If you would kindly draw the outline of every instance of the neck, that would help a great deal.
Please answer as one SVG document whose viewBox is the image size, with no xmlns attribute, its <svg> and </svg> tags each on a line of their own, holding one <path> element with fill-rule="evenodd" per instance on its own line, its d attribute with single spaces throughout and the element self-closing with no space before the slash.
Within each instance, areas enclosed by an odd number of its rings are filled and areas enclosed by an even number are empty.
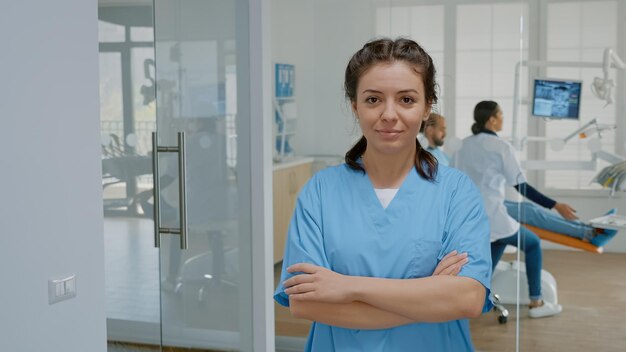
<svg viewBox="0 0 626 352">
<path fill-rule="evenodd" d="M 497 135 L 497 134 L 494 130 L 489 128 L 485 126 L 481 131 L 482 133 L 486 133 L 494 135 L 498 136 Z"/>
<path fill-rule="evenodd" d="M 416 147 L 414 146 L 409 150 L 397 153 L 391 155 L 387 154 L 383 154 L 368 147 L 362 157 L 364 167 L 372 183 L 375 188 L 399 188 L 410 171 L 415 165 L 415 161 Z"/>
</svg>

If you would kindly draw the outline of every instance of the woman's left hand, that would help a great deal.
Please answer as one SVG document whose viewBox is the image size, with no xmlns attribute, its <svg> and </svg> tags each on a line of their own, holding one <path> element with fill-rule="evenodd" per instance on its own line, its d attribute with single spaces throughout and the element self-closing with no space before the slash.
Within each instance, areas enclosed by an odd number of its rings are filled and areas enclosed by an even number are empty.
<svg viewBox="0 0 626 352">
<path fill-rule="evenodd" d="M 323 267 L 305 263 L 299 263 L 289 267 L 287 271 L 291 273 L 301 272 L 282 283 L 286 288 L 285 292 L 293 299 L 304 301 L 312 301 L 330 303 L 348 303 L 352 302 L 350 290 L 350 276 L 339 274 Z"/>
</svg>

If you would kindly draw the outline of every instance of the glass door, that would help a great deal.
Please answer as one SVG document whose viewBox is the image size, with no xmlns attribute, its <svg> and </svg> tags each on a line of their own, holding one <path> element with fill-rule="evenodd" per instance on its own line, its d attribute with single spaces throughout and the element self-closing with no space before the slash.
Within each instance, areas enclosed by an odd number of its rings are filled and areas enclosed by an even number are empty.
<svg viewBox="0 0 626 352">
<path fill-rule="evenodd" d="M 247 99 L 242 98 L 248 91 L 248 79 L 238 65 L 242 56 L 246 56 L 249 43 L 247 5 L 242 1 L 188 1 L 154 0 L 157 134 L 153 137 L 157 145 L 154 163 L 158 179 L 155 183 L 157 212 L 155 224 L 161 235 L 155 239 L 160 245 L 160 266 L 162 345 L 170 347 L 221 350 L 250 350 L 252 342 L 251 208 L 250 177 L 250 148 L 238 147 L 249 134 L 250 116 L 238 112 L 249 111 Z"/>
<path fill-rule="evenodd" d="M 108 351 L 186 350 L 186 349 L 252 351 L 252 193 L 250 114 L 249 31 L 248 1 L 186 1 L 112 2 L 101 0 L 99 4 L 103 201 L 105 224 L 107 331 Z M 263 351 L 264 317 L 256 313 L 257 349 Z M 265 298 L 257 289 L 256 300 Z"/>
</svg>

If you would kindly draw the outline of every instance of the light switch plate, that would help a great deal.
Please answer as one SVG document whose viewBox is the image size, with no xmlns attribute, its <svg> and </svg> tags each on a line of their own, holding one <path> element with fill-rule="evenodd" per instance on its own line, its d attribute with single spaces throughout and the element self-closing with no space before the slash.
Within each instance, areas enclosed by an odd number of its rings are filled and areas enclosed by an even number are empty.
<svg viewBox="0 0 626 352">
<path fill-rule="evenodd" d="M 52 279 L 48 280 L 48 294 L 49 304 L 52 304 L 75 297 L 76 295 L 76 276 L 72 275 L 61 279 Z"/>
</svg>

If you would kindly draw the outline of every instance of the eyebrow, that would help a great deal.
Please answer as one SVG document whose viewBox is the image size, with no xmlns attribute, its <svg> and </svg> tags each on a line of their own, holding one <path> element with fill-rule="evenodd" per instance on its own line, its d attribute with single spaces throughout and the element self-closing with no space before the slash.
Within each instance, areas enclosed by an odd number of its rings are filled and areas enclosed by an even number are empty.
<svg viewBox="0 0 626 352">
<path fill-rule="evenodd" d="M 404 90 L 399 91 L 395 94 L 409 93 L 411 92 L 419 95 L 419 93 L 417 90 L 413 89 L 406 89 Z M 363 91 L 362 90 L 362 94 L 370 92 L 371 93 L 375 93 L 382 94 L 382 92 L 380 91 L 375 90 L 371 89 L 367 89 Z"/>
</svg>

